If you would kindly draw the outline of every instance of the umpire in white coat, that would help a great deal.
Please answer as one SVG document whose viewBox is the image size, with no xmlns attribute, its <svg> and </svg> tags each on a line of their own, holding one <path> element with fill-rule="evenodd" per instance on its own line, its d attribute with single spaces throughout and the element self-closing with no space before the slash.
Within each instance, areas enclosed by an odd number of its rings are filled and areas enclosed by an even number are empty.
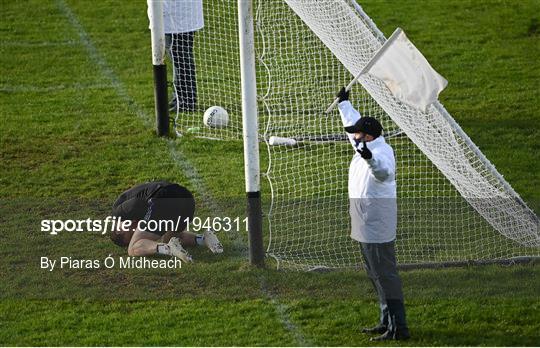
<svg viewBox="0 0 540 348">
<path fill-rule="evenodd" d="M 378 295 L 381 313 L 379 324 L 371 328 L 363 328 L 362 332 L 372 334 L 381 334 L 371 340 L 406 339 L 410 337 L 406 321 L 401 280 L 398 273 L 394 246 L 396 237 L 397 217 L 396 187 L 395 174 L 396 167 L 393 149 L 386 142 L 382 134 L 382 125 L 373 117 L 362 117 L 349 101 L 349 92 L 342 88 L 338 94 L 339 102 L 339 109 L 343 124 L 355 151 L 349 170 L 348 192 L 350 201 L 351 231 L 351 238 L 359 242 L 367 273 L 373 284 Z"/>
<path fill-rule="evenodd" d="M 195 111 L 197 102 L 196 68 L 194 54 L 194 45 L 195 33 L 204 27 L 203 4 L 203 0 L 163 0 L 163 21 L 165 36 L 165 43 L 167 54 L 173 63 L 174 71 L 174 91 L 169 104 L 170 112 L 177 112 Z"/>
</svg>

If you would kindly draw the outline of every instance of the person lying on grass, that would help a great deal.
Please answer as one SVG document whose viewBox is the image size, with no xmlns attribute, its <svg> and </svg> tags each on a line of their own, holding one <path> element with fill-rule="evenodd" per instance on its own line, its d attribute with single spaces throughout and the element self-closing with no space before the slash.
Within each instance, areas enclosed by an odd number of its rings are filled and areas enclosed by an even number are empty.
<svg viewBox="0 0 540 348">
<path fill-rule="evenodd" d="M 127 247 L 128 255 L 135 256 L 168 255 L 177 257 L 186 262 L 192 262 L 192 256 L 183 248 L 201 245 L 208 247 L 212 253 L 223 253 L 223 248 L 214 231 L 209 230 L 200 235 L 185 231 L 188 223 L 193 217 L 195 209 L 195 201 L 191 192 L 183 186 L 165 181 L 158 181 L 141 184 L 131 188 L 120 195 L 113 205 L 113 216 L 118 217 L 123 221 L 127 221 L 110 233 L 111 240 L 116 244 L 122 247 Z"/>
</svg>

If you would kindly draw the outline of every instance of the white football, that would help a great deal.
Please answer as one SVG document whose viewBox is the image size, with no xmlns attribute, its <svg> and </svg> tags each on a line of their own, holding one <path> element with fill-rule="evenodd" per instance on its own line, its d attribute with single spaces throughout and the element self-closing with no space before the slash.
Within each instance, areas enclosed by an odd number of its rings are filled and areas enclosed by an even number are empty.
<svg viewBox="0 0 540 348">
<path fill-rule="evenodd" d="M 227 111 L 223 108 L 219 106 L 212 106 L 206 110 L 203 117 L 203 121 L 205 125 L 211 128 L 223 128 L 227 127 L 229 120 L 229 116 Z"/>
</svg>

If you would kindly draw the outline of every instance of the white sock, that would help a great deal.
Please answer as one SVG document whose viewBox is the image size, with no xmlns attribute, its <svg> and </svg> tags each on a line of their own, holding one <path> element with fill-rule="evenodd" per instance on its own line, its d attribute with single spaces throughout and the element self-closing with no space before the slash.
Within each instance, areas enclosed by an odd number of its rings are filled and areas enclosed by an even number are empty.
<svg viewBox="0 0 540 348">
<path fill-rule="evenodd" d="M 166 255 L 171 255 L 170 246 L 164 243 L 158 243 L 156 248 L 157 254 Z"/>
<path fill-rule="evenodd" d="M 197 236 L 196 234 L 196 239 L 197 245 L 205 245 L 204 240 L 204 236 L 200 234 L 198 234 Z"/>
</svg>

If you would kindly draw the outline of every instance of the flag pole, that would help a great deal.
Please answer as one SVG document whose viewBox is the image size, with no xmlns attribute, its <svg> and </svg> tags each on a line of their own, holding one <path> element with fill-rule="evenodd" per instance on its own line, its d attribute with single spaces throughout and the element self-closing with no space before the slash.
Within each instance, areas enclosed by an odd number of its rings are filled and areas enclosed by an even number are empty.
<svg viewBox="0 0 540 348">
<path fill-rule="evenodd" d="M 365 74 L 373 65 L 378 59 L 397 38 L 402 32 L 402 29 L 398 27 L 393 33 L 390 37 L 377 51 L 366 65 L 362 69 L 358 75 L 346 86 L 345 91 L 349 91 L 356 82 L 357 82 L 361 75 Z M 332 104 L 327 108 L 326 112 L 327 114 L 331 112 L 339 102 L 339 98 L 335 98 Z"/>
</svg>

